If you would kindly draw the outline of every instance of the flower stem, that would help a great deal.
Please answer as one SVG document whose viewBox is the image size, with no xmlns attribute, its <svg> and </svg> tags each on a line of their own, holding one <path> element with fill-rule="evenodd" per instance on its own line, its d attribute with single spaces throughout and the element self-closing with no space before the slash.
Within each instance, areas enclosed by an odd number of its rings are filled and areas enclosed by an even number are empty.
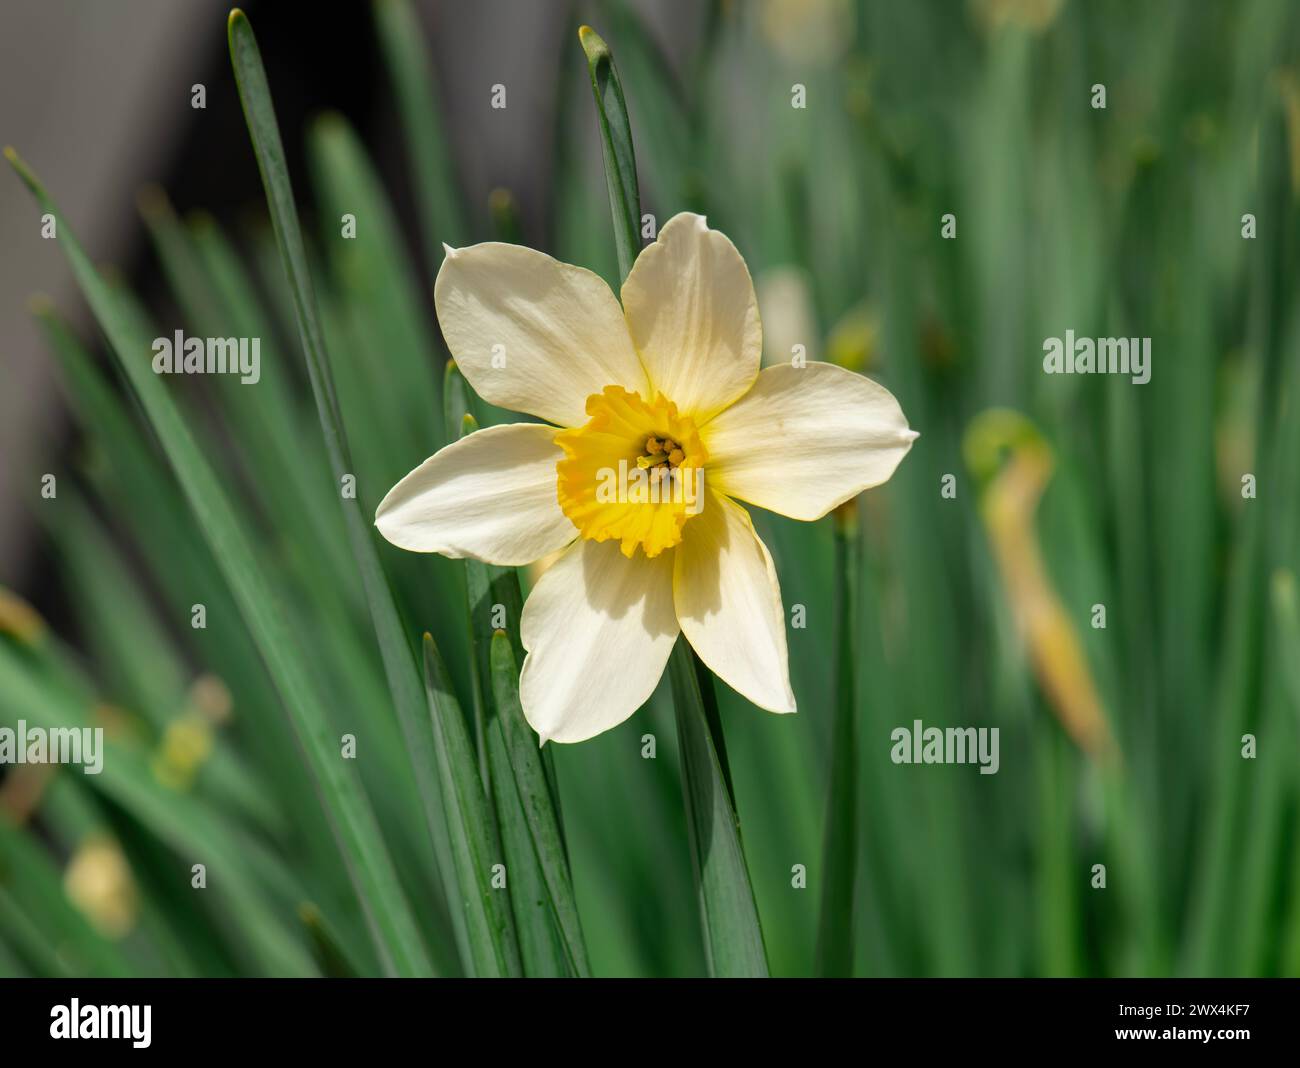
<svg viewBox="0 0 1300 1068">
<path fill-rule="evenodd" d="M 836 674 L 834 717 L 832 726 L 831 769 L 825 820 L 822 894 L 816 959 L 818 975 L 845 976 L 851 974 L 853 949 L 853 910 L 856 875 L 856 796 L 857 754 L 855 720 L 854 617 L 860 537 L 854 502 L 850 502 L 834 512 L 835 606 L 835 652 Z"/>
<path fill-rule="evenodd" d="M 767 977 L 768 968 L 756 903 L 746 867 L 731 782 L 726 763 L 712 679 L 686 641 L 680 639 L 669 662 L 682 765 L 683 793 L 710 975 L 721 977 Z"/>
<path fill-rule="evenodd" d="M 710 974 L 717 976 L 768 976 L 768 968 L 756 904 L 744 857 L 735 800 L 712 676 L 683 637 L 674 649 L 669 665 L 683 770 L 683 789 Z M 610 48 L 594 31 L 584 25 L 578 35 L 587 56 L 604 149 L 605 165 L 621 278 L 626 280 L 640 246 L 640 199 L 626 104 Z"/>
</svg>

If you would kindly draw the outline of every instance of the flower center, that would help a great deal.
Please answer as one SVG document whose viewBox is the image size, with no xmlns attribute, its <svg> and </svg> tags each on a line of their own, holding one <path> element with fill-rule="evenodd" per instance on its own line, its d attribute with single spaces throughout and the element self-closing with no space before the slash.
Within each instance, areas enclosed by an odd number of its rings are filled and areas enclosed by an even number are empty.
<svg viewBox="0 0 1300 1068">
<path fill-rule="evenodd" d="M 557 465 L 557 497 L 562 509 L 585 539 L 600 541 L 617 538 L 624 556 L 632 557 L 639 545 L 650 558 L 681 542 L 683 524 L 703 507 L 705 451 L 693 420 L 678 413 L 675 405 L 659 394 L 650 403 L 619 386 L 608 386 L 600 393 L 589 396 L 585 405 L 589 420 L 584 426 L 559 432 L 554 439 L 566 455 Z"/>
</svg>

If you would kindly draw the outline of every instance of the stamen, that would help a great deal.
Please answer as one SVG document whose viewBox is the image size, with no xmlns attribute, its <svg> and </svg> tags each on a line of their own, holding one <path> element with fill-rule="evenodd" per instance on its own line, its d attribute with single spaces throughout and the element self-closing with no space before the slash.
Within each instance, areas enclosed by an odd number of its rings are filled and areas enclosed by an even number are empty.
<svg viewBox="0 0 1300 1068">
<path fill-rule="evenodd" d="M 652 434 L 646 439 L 645 446 L 646 454 L 637 458 L 637 467 L 643 470 L 651 468 L 652 472 L 677 467 L 685 460 L 685 453 L 675 440 L 666 436 L 662 438 Z"/>
</svg>

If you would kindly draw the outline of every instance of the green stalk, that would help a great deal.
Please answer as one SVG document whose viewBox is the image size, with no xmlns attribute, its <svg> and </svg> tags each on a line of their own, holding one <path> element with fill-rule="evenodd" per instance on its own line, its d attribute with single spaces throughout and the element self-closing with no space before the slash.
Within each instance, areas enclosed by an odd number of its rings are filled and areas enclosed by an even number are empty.
<svg viewBox="0 0 1300 1068">
<path fill-rule="evenodd" d="M 424 638 L 425 685 L 444 806 L 447 815 L 453 866 L 459 890 L 452 909 L 464 919 L 457 931 L 470 975 L 484 977 L 518 976 L 522 974 L 517 941 L 506 890 L 493 887 L 494 868 L 503 862 L 503 850 L 492 818 L 491 807 L 478 773 L 468 729 L 434 641 L 427 633 Z"/>
<path fill-rule="evenodd" d="M 735 802 L 712 676 L 683 637 L 674 649 L 669 663 L 683 769 L 683 789 L 710 974 L 717 976 L 768 976 L 768 968 L 757 908 L 744 857 Z M 640 246 L 640 203 L 631 132 L 623 92 L 609 47 L 590 27 L 583 26 L 578 33 L 587 57 L 604 150 L 605 168 L 621 276 L 626 280 Z"/>
<path fill-rule="evenodd" d="M 518 669 L 510 679 L 499 678 L 492 657 L 494 635 L 502 633 L 493 621 L 496 604 L 503 607 L 510 637 L 502 636 L 514 665 L 523 658 L 518 626 L 522 615 L 522 597 L 516 570 L 469 559 L 464 560 L 470 646 L 472 658 L 473 725 L 483 786 L 491 799 L 511 881 L 510 897 L 525 975 L 552 977 L 580 974 L 578 960 L 585 971 L 585 950 L 574 951 L 574 942 L 557 925 L 559 907 L 542 866 L 544 847 L 535 843 L 534 822 L 525 811 L 529 796 L 519 785 L 511 744 L 501 724 L 502 708 L 511 705 L 518 711 Z M 471 435 L 479 426 L 467 407 L 471 393 L 462 375 L 450 363 L 445 378 L 449 397 L 458 400 L 461 414 L 449 406 L 446 412 L 449 437 Z M 530 733 L 529 748 L 540 769 L 544 761 Z M 547 790 L 547 806 L 558 812 L 544 773 L 541 781 Z"/>
<path fill-rule="evenodd" d="M 683 770 L 683 789 L 693 865 L 699 897 L 709 974 L 716 977 L 767 977 L 768 968 L 756 904 L 745 863 L 739 825 L 728 784 L 708 721 L 696 669 L 698 659 L 683 637 L 675 646 L 669 664 Z"/>
<path fill-rule="evenodd" d="M 519 670 L 510 638 L 498 629 L 491 640 L 491 666 L 495 714 L 488 729 L 501 735 L 520 803 L 524 812 L 552 911 L 561 933 L 569 967 L 577 976 L 588 976 L 590 972 L 569 866 L 561 833 L 558 813 L 552 803 L 550 787 L 536 738 L 524 717 L 519 698 Z"/>
<path fill-rule="evenodd" d="M 229 17 L 229 44 L 239 92 L 263 182 L 285 274 L 290 282 L 296 317 L 328 456 L 336 484 L 354 470 L 327 356 L 324 335 L 275 114 L 255 37 L 246 17 L 236 8 Z M 426 823 L 440 870 L 447 871 L 451 858 L 438 787 L 434 779 L 434 738 L 424 717 L 424 703 L 411 647 L 372 539 L 370 524 L 362 513 L 359 495 L 341 497 L 349 540 L 361 574 L 386 675 L 423 804 Z"/>
<path fill-rule="evenodd" d="M 374 0 L 374 16 L 378 40 L 386 60 L 384 67 L 391 75 L 411 163 L 411 173 L 429 265 L 441 263 L 441 241 L 459 248 L 465 241 L 464 213 L 440 117 L 440 109 L 433 74 L 419 21 L 408 0 Z"/>
<path fill-rule="evenodd" d="M 858 557 L 860 538 L 855 506 L 852 502 L 834 513 L 836 625 L 835 648 L 836 681 L 834 719 L 832 727 L 830 784 L 827 797 L 822 875 L 823 881 L 817 952 L 817 972 L 824 976 L 848 976 L 853 969 L 853 918 L 857 853 L 856 812 L 856 786 L 857 753 L 855 714 L 855 645 L 854 608 L 856 600 Z"/>
</svg>

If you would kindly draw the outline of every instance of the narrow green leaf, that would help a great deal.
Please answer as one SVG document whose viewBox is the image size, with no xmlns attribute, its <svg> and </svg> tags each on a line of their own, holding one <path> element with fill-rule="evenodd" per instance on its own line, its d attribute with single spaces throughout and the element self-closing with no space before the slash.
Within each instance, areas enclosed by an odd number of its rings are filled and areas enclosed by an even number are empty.
<svg viewBox="0 0 1300 1068">
<path fill-rule="evenodd" d="M 424 666 L 426 695 L 435 743 L 435 751 L 453 865 L 459 891 L 456 901 L 463 907 L 452 911 L 465 921 L 457 927 L 470 974 L 482 977 L 519 976 L 521 972 L 516 937 L 506 891 L 492 887 L 493 867 L 502 863 L 503 854 L 477 768 L 473 747 L 463 716 L 432 637 L 424 635 Z"/>
<path fill-rule="evenodd" d="M 468 559 L 464 561 L 470 646 L 472 659 L 473 722 L 484 790 L 490 795 L 510 876 L 511 900 L 523 969 L 528 976 L 558 977 L 571 974 L 574 969 L 549 904 L 549 894 L 534 846 L 532 832 L 515 782 L 506 741 L 498 725 L 491 662 L 491 642 L 497 626 L 494 621 L 499 605 L 516 636 L 522 609 L 522 596 L 515 570 Z M 479 429 L 476 419 L 467 411 L 456 422 L 454 410 L 447 410 L 449 434 L 457 424 L 459 437 L 469 435 Z M 448 383 L 465 382 L 458 371 L 447 375 Z M 468 399 L 468 386 L 455 392 Z"/>
<path fill-rule="evenodd" d="M 110 346 L 149 417 L 203 533 L 231 589 L 289 713 L 309 761 L 382 960 L 389 969 L 402 975 L 428 972 L 429 964 L 408 904 L 399 885 L 368 800 L 338 754 L 335 734 L 324 712 L 326 703 L 299 657 L 291 631 L 276 600 L 268 594 L 277 587 L 260 563 L 257 551 L 173 399 L 148 364 L 149 339 L 138 336 L 111 291 L 30 168 L 9 148 L 4 154 L 43 209 L 57 217 L 61 243 L 80 286 L 110 342 Z M 232 23 L 243 21 L 237 12 Z"/>
<path fill-rule="evenodd" d="M 466 239 L 463 209 L 440 117 L 439 100 L 420 24 L 408 0 L 375 0 L 374 11 L 378 40 L 386 58 L 385 67 L 391 75 L 412 164 L 412 183 L 418 194 L 416 199 L 429 265 L 440 263 L 442 241 L 458 248 Z"/>
<path fill-rule="evenodd" d="M 710 973 L 719 976 L 767 976 L 768 968 L 755 900 L 745 863 L 734 796 L 711 677 L 685 639 L 681 639 L 669 660 L 683 771 L 683 789 Z M 626 280 L 639 249 L 640 200 L 630 126 L 622 89 L 608 44 L 585 25 L 578 32 L 587 58 L 601 131 L 605 165 L 621 278 Z"/>
<path fill-rule="evenodd" d="M 492 588 L 494 577 L 504 574 L 504 570 L 467 558 L 463 567 L 466 596 L 467 642 L 472 662 L 471 680 L 472 706 L 470 710 L 481 777 L 485 791 L 491 792 L 492 787 L 486 728 L 492 697 L 488 655 L 487 638 L 492 632 L 491 616 L 493 603 Z M 448 440 L 457 440 L 476 431 L 479 425 L 468 408 L 461 408 L 459 415 L 450 400 L 445 412 Z M 456 398 L 467 403 L 471 393 L 468 384 L 461 373 L 449 362 L 445 380 Z"/>
<path fill-rule="evenodd" d="M 823 886 L 817 950 L 818 973 L 822 975 L 842 977 L 851 974 L 853 954 L 853 919 L 858 846 L 856 830 L 856 772 L 857 768 L 855 679 L 854 662 L 858 655 L 854 626 L 859 542 L 857 517 L 852 504 L 834 514 L 835 552 L 836 631 L 835 644 L 836 689 L 832 731 L 830 784 L 827 796 L 822 874 Z"/>
<path fill-rule="evenodd" d="M 577 973 L 550 904 L 550 896 L 533 842 L 533 834 L 515 781 L 507 741 L 496 721 L 491 645 L 498 622 L 506 622 L 518 643 L 518 624 L 522 611 L 522 596 L 515 570 L 468 559 L 464 561 L 468 633 L 472 659 L 473 727 L 484 789 L 491 797 L 510 875 L 510 895 L 524 974 L 555 977 Z M 444 378 L 445 420 L 449 440 L 475 433 L 479 426 L 469 408 L 473 395 L 462 374 L 449 362 Z M 506 620 L 497 619 L 498 605 Z"/>
<path fill-rule="evenodd" d="M 267 197 L 282 264 L 291 286 L 297 322 L 329 459 L 336 481 L 345 478 L 353 469 L 325 347 L 324 336 L 276 119 L 256 41 L 247 18 L 236 8 L 229 21 L 230 49 L 240 95 Z M 357 496 L 342 499 L 349 540 L 362 578 L 386 674 L 423 803 L 425 819 L 440 868 L 450 863 L 450 845 L 443 832 L 445 824 L 432 771 L 434 741 L 423 717 L 418 675 L 412 657 L 412 651 Z"/>
<path fill-rule="evenodd" d="M 545 879 L 538 859 L 524 802 L 517 789 L 508 748 L 496 717 L 494 713 L 486 726 L 485 746 L 490 778 L 490 792 L 505 863 L 509 876 L 509 896 L 523 973 L 528 977 L 561 978 L 575 974 L 551 905 Z"/>
<path fill-rule="evenodd" d="M 492 727 L 501 731 L 507 745 L 510 765 L 520 800 L 526 813 L 535 851 L 544 877 L 551 905 L 563 936 L 571 967 L 578 976 L 588 976 L 589 968 L 568 861 L 561 836 L 558 816 L 551 802 L 550 788 L 535 735 L 524 718 L 519 698 L 519 671 L 510 639 L 503 631 L 497 631 L 491 641 L 491 669 L 496 712 Z"/>
<path fill-rule="evenodd" d="M 587 59 L 600 130 L 612 220 L 621 276 L 626 279 L 640 248 L 641 210 L 632 136 L 622 87 L 609 46 L 588 25 L 579 29 L 579 37 Z"/>
<path fill-rule="evenodd" d="M 694 653 L 684 639 L 678 640 L 669 664 L 683 770 L 683 790 L 710 974 L 719 977 L 767 977 L 768 969 L 757 909 L 744 858 L 739 825 L 701 694 Z"/>
</svg>

